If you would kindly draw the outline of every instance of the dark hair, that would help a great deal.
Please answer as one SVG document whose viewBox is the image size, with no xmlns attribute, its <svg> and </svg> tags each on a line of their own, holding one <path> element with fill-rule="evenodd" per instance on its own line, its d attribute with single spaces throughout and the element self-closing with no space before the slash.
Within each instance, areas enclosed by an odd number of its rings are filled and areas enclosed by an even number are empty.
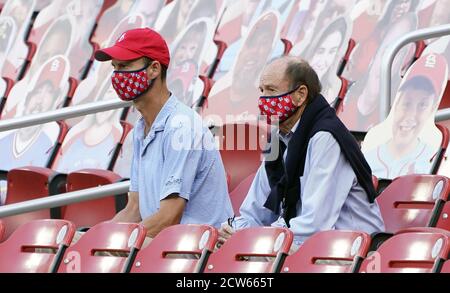
<svg viewBox="0 0 450 293">
<path fill-rule="evenodd" d="M 342 34 L 342 38 L 340 43 L 338 47 L 340 47 L 343 45 L 348 27 L 348 25 L 344 17 L 339 17 L 329 24 L 326 29 L 323 30 L 316 42 L 313 43 L 313 47 L 311 47 L 308 51 L 308 58 L 312 58 L 316 52 L 318 48 L 326 38 L 336 32 L 338 32 Z"/>
<path fill-rule="evenodd" d="M 298 86 L 305 85 L 308 89 L 308 102 L 309 102 L 321 93 L 322 86 L 317 74 L 313 68 L 305 61 L 298 60 L 300 61 L 289 61 L 285 72 L 285 76 L 289 79 L 291 90 Z"/>
<path fill-rule="evenodd" d="M 341 40 L 338 46 L 338 53 L 346 40 L 348 25 L 344 17 L 339 17 L 328 25 L 328 27 L 322 31 L 322 32 L 318 37 L 317 41 L 313 41 L 312 46 L 308 48 L 305 55 L 305 59 L 311 61 L 315 55 L 319 47 L 327 37 L 337 32 L 341 33 Z M 333 68 L 334 62 L 331 67 L 327 69 L 327 70 L 323 77 L 323 81 L 328 78 L 330 72 Z"/>
<path fill-rule="evenodd" d="M 431 80 L 424 76 L 420 76 L 420 75 L 412 78 L 408 80 L 399 88 L 399 92 L 414 91 L 412 90 L 422 91 L 429 95 L 433 95 L 434 96 L 433 101 L 435 103 L 437 98 L 437 94 L 434 86 Z"/>
</svg>

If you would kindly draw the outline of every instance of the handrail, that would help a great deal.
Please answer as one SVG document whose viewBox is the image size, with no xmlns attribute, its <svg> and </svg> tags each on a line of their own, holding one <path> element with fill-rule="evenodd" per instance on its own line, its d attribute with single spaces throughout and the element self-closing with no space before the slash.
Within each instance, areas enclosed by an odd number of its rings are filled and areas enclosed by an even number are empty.
<svg viewBox="0 0 450 293">
<path fill-rule="evenodd" d="M 389 113 L 392 99 L 391 95 L 392 75 L 392 67 L 395 57 L 402 48 L 410 43 L 416 42 L 422 40 L 436 38 L 448 35 L 450 35 L 450 24 L 427 28 L 418 30 L 408 33 L 401 37 L 395 42 L 387 48 L 383 56 L 381 71 L 381 98 L 382 96 L 380 107 L 380 121 L 385 120 Z M 446 112 L 444 117 L 450 117 L 450 113 Z M 445 113 L 440 113 L 437 117 L 442 117 Z"/>
<path fill-rule="evenodd" d="M 0 132 L 12 130 L 50 122 L 64 120 L 68 119 L 101 112 L 123 108 L 131 106 L 133 102 L 124 102 L 120 100 L 107 100 L 80 105 L 72 106 L 43 113 L 34 114 L 27 116 L 4 120 L 0 120 Z"/>
<path fill-rule="evenodd" d="M 124 182 L 116 183 L 82 190 L 70 192 L 38 199 L 31 200 L 18 203 L 10 204 L 0 207 L 0 218 L 46 209 L 63 206 L 75 203 L 97 199 L 116 195 L 127 194 L 129 190 L 130 184 L 129 180 Z"/>
<path fill-rule="evenodd" d="M 450 108 L 445 108 L 447 109 L 442 109 L 437 111 L 435 118 L 435 122 L 439 122 L 447 120 L 450 120 Z"/>
</svg>

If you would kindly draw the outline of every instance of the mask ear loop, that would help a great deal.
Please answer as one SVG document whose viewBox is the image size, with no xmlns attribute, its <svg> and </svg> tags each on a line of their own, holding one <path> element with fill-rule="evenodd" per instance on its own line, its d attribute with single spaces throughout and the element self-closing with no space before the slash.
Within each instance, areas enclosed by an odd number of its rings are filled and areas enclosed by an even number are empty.
<svg viewBox="0 0 450 293">
<path fill-rule="evenodd" d="M 143 68 L 136 70 L 130 71 L 126 71 L 124 70 L 120 71 L 116 70 L 112 72 L 114 73 L 135 73 L 140 72 L 144 70 L 147 70 L 148 68 L 153 62 L 149 62 L 151 63 L 147 63 Z"/>
<path fill-rule="evenodd" d="M 280 95 L 274 96 L 262 96 L 259 98 L 264 99 L 273 99 L 285 97 L 285 96 L 290 95 L 296 91 L 302 86 L 300 85 L 297 86 L 297 87 L 290 91 L 286 93 Z"/>
</svg>

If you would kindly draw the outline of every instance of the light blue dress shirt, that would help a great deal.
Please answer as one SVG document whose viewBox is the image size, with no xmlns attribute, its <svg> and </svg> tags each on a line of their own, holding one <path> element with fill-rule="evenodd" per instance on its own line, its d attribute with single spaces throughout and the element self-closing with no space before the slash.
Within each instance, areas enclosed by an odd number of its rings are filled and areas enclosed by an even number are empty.
<svg viewBox="0 0 450 293">
<path fill-rule="evenodd" d="M 297 206 L 298 215 L 290 220 L 290 228 L 294 234 L 294 244 L 300 245 L 308 238 L 319 231 L 334 230 L 353 230 L 371 233 L 384 231 L 384 223 L 377 203 L 370 204 L 366 193 L 359 183 L 353 170 L 341 151 L 338 143 L 329 132 L 318 132 L 309 142 L 305 164 L 304 174 L 301 178 L 301 205 Z M 247 196 L 240 209 L 241 216 L 235 219 L 233 228 L 238 229 L 257 226 L 266 226 L 287 227 L 284 219 L 278 216 L 264 206 L 271 189 L 263 162 L 258 171 Z M 279 135 L 280 139 L 287 145 L 293 132 L 285 136 Z M 286 159 L 286 151 L 283 158 Z"/>
<path fill-rule="evenodd" d="M 231 216 L 233 212 L 227 189 L 226 175 L 219 151 L 215 147 L 213 137 L 209 129 L 204 126 L 201 117 L 194 111 L 180 102 L 176 97 L 171 96 L 157 116 L 147 136 L 144 137 L 145 124 L 142 118 L 136 124 L 133 135 L 133 142 L 134 146 L 130 180 L 131 182 L 130 191 L 139 193 L 139 206 L 142 219 L 146 219 L 158 211 L 160 206 L 160 202 L 174 193 L 187 200 L 186 206 L 180 224 L 208 224 L 218 227 Z"/>
</svg>

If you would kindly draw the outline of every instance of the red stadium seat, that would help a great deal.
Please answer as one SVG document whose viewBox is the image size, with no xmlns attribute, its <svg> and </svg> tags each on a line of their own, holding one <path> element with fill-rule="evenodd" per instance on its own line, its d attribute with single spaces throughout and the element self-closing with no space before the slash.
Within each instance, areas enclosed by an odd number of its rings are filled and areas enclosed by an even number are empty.
<svg viewBox="0 0 450 293">
<path fill-rule="evenodd" d="M 445 262 L 440 272 L 441 273 L 446 273 L 450 274 L 450 260 L 449 260 Z"/>
<path fill-rule="evenodd" d="M 421 227 L 432 226 L 435 221 L 433 217 L 437 210 L 436 203 L 439 205 L 447 201 L 450 190 L 450 183 L 448 178 L 444 176 L 434 175 L 407 175 L 395 179 L 380 195 L 377 199 L 385 223 L 386 231 L 393 233 L 399 230 L 411 227 Z"/>
<path fill-rule="evenodd" d="M 3 221 L 0 220 L 0 244 L 3 240 L 5 231 L 5 226 L 3 222 Z"/>
<path fill-rule="evenodd" d="M 299 249 L 296 253 L 287 257 L 283 267 L 282 272 L 291 273 L 348 273 L 357 272 L 361 263 L 369 251 L 371 240 L 369 235 L 362 232 L 340 231 L 335 230 L 322 232 L 317 233 L 308 239 Z M 334 264 L 322 264 L 317 262 L 320 261 L 337 261 L 342 263 L 342 265 Z"/>
<path fill-rule="evenodd" d="M 230 176 L 231 181 L 229 187 L 230 191 L 234 190 L 237 186 L 252 174 L 256 173 L 261 164 L 261 152 L 267 142 L 267 134 L 266 129 L 250 124 L 227 124 L 220 128 L 216 128 L 216 134 L 219 138 L 220 152 L 226 171 Z"/>
<path fill-rule="evenodd" d="M 33 167 L 24 167 L 26 168 L 13 169 L 7 173 L 8 183 L 6 200 L 5 204 L 7 205 L 45 197 L 50 194 L 50 185 L 54 184 L 59 179 L 56 172 L 48 169 Z M 7 237 L 19 226 L 32 220 L 41 219 L 49 219 L 51 215 L 49 208 L 37 211 L 3 218 L 4 223 L 6 226 L 6 235 Z"/>
<path fill-rule="evenodd" d="M 285 228 L 265 227 L 256 227 L 237 231 L 231 238 L 226 241 L 222 247 L 210 256 L 205 272 L 208 273 L 274 273 L 279 272 L 285 258 L 288 254 L 293 240 L 293 234 L 290 230 Z"/>
<path fill-rule="evenodd" d="M 121 196 L 114 197 L 112 196 L 95 200 L 82 202 L 69 205 L 61 208 L 61 218 L 72 221 L 77 227 L 91 227 L 101 222 L 112 219 L 118 211 L 117 207 L 121 207 L 123 208 L 126 203 L 126 198 L 120 203 Z M 76 191 L 119 182 L 120 176 L 110 171 L 102 170 L 91 170 L 87 169 L 68 174 L 67 179 L 67 192 Z"/>
<path fill-rule="evenodd" d="M 449 231 L 450 231 L 450 201 L 449 201 L 444 204 L 444 205 L 441 212 L 440 213 L 436 227 L 439 228 Z"/>
<path fill-rule="evenodd" d="M 237 216 L 241 215 L 240 214 L 239 210 L 248 193 L 249 190 L 256 174 L 251 174 L 243 181 L 232 191 L 230 193 L 230 197 L 234 213 Z"/>
<path fill-rule="evenodd" d="M 145 228 L 138 224 L 104 222 L 93 227 L 89 230 L 74 244 L 69 247 L 66 251 L 63 262 L 60 266 L 58 272 L 61 273 L 116 273 L 123 272 L 128 263 L 132 263 L 137 252 L 141 247 L 145 238 L 146 234 Z M 113 256 L 97 255 L 103 252 L 110 253 L 120 253 L 125 256 Z"/>
<path fill-rule="evenodd" d="M 71 222 L 62 220 L 38 220 L 36 221 L 31 221 L 21 226 L 6 240 L 0 244 L 0 272 L 5 273 L 43 273 L 56 272 L 66 249 L 70 244 L 76 229 Z M 44 249 L 47 251 L 54 251 L 54 253 L 39 251 L 39 249 Z"/>
<path fill-rule="evenodd" d="M 385 241 L 377 250 L 375 253 L 364 260 L 361 266 L 360 272 L 367 273 L 429 273 L 436 272 L 447 258 L 449 253 L 450 245 L 449 233 L 443 230 L 437 229 L 425 229 L 411 229 L 399 232 L 394 236 Z"/>
<path fill-rule="evenodd" d="M 217 230 L 213 227 L 205 225 L 176 225 L 165 229 L 156 236 L 147 247 L 139 252 L 130 273 L 199 273 L 203 272 L 210 254 L 213 252 L 218 236 Z M 195 258 L 185 258 L 185 255 L 191 255 Z"/>
</svg>

